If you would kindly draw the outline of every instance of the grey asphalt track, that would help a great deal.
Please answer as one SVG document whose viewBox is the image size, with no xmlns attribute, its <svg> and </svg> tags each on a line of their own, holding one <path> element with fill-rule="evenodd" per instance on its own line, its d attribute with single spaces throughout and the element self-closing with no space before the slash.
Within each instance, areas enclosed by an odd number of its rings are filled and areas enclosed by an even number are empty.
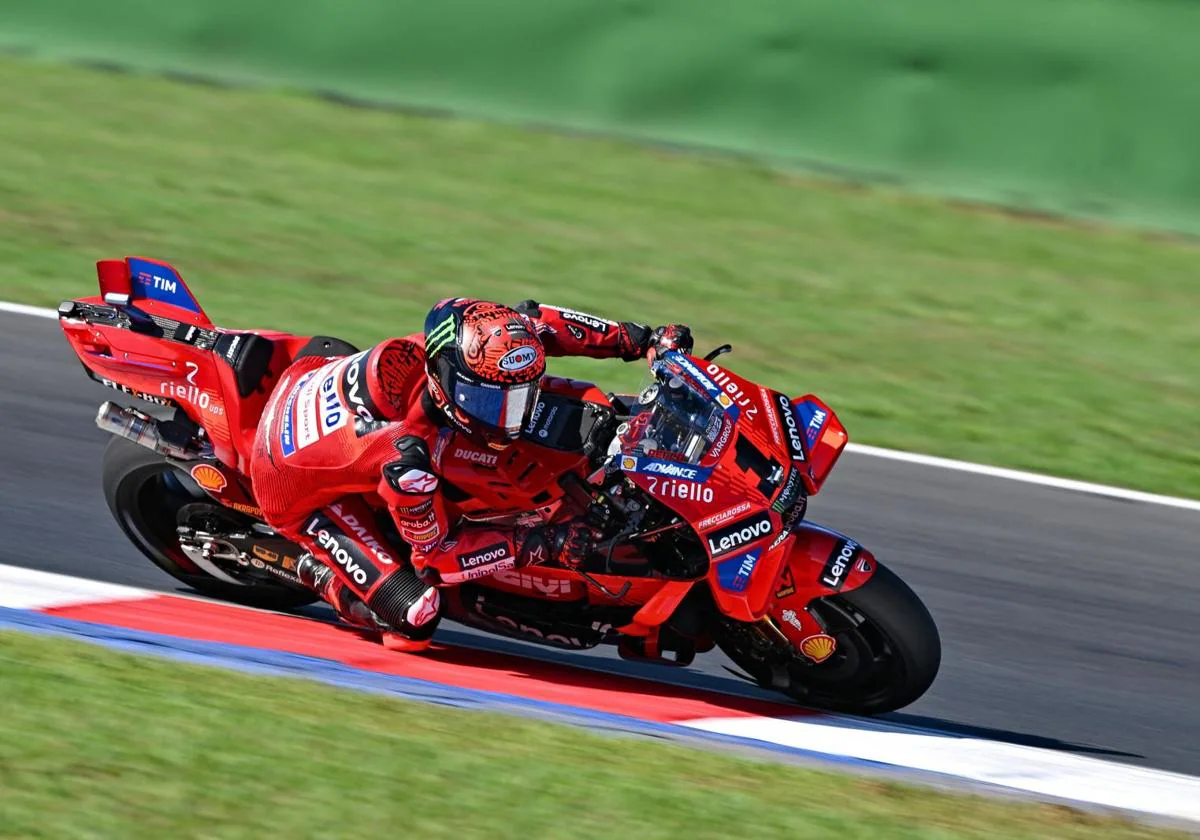
<svg viewBox="0 0 1200 840">
<path fill-rule="evenodd" d="M 942 673 L 927 696 L 889 719 L 1081 753 L 1200 775 L 1200 514 L 885 460 L 849 453 L 810 510 L 811 518 L 854 535 L 910 583 L 931 609 L 943 635 Z M 127 544 L 110 518 L 99 491 L 99 463 L 105 437 L 92 423 L 98 402 L 119 396 L 88 381 L 54 321 L 0 312 L 0 562 L 166 591 L 180 588 Z M 692 669 L 676 671 L 621 662 L 608 649 L 579 655 L 484 637 L 450 626 L 438 632 L 441 639 L 754 695 L 759 692 L 726 675 L 719 655 L 700 656 Z"/>
</svg>

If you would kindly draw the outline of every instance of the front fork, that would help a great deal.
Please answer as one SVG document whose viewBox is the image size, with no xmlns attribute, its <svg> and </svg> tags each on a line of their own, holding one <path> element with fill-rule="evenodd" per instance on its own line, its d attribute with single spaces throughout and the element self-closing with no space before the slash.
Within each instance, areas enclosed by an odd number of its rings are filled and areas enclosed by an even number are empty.
<svg viewBox="0 0 1200 840">
<path fill-rule="evenodd" d="M 812 607 L 818 599 L 854 590 L 864 585 L 873 575 L 877 567 L 874 555 L 854 540 L 834 530 L 814 523 L 804 522 L 794 532 L 794 540 L 767 613 L 763 619 L 764 631 L 776 639 L 785 642 L 814 664 L 821 664 L 836 652 L 837 642 L 827 630 L 825 621 Z"/>
</svg>

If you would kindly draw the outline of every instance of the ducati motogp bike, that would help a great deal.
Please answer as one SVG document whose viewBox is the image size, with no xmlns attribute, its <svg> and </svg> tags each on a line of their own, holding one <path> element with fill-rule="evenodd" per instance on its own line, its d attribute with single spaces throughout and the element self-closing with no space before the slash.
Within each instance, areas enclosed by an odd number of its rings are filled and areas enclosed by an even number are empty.
<svg viewBox="0 0 1200 840">
<path fill-rule="evenodd" d="M 442 617 L 486 632 L 572 650 L 612 644 L 624 658 L 680 667 L 717 648 L 736 665 L 736 674 L 808 706 L 860 714 L 884 713 L 912 703 L 931 686 L 941 661 L 939 633 L 927 609 L 909 587 L 854 538 L 808 520 L 808 505 L 829 477 L 849 440 L 834 410 L 812 394 L 794 398 L 748 380 L 718 362 L 728 344 L 701 358 L 669 351 L 653 361 L 647 385 L 634 395 L 606 394 L 590 383 L 562 379 L 540 396 L 522 436 L 545 449 L 537 511 L 477 516 L 482 521 L 558 521 L 582 516 L 601 538 L 582 567 L 532 566 L 501 572 L 442 590 Z M 248 464 L 261 412 L 286 367 L 302 356 L 340 357 L 359 352 L 345 340 L 267 330 L 237 331 L 214 326 L 174 267 L 143 257 L 97 262 L 100 294 L 61 303 L 59 323 L 90 378 L 122 394 L 130 404 L 103 403 L 96 424 L 112 435 L 103 459 L 103 493 L 123 534 L 152 562 L 201 594 L 264 608 L 291 610 L 316 599 L 294 574 L 301 550 L 265 523 L 248 477 Z M 382 506 L 378 525 L 403 546 Z"/>
</svg>

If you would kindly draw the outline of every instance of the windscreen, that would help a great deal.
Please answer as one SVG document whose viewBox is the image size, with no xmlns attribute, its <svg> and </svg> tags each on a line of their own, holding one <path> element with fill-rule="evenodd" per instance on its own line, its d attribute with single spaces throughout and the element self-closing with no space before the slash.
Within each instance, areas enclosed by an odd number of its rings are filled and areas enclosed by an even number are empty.
<svg viewBox="0 0 1200 840">
<path fill-rule="evenodd" d="M 656 365 L 653 380 L 641 392 L 628 422 L 619 432 L 622 454 L 656 457 L 668 457 L 672 460 L 692 465 L 698 464 L 720 434 L 724 423 L 724 412 L 712 398 L 684 377 L 675 374 L 664 365 Z"/>
</svg>

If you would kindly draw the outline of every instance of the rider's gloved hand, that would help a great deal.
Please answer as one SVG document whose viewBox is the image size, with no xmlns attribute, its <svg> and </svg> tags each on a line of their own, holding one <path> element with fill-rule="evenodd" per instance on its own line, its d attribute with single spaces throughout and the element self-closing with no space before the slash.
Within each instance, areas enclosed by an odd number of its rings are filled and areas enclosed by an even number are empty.
<svg viewBox="0 0 1200 840">
<path fill-rule="evenodd" d="M 693 350 L 694 342 L 690 329 L 687 325 L 677 324 L 671 324 L 658 327 L 653 332 L 647 350 L 647 357 L 651 362 L 660 354 L 673 350 L 688 354 Z"/>
<path fill-rule="evenodd" d="M 519 546 L 517 566 L 540 565 L 555 563 L 566 568 L 576 569 L 583 565 L 601 536 L 598 531 L 582 522 L 576 521 L 533 527 L 518 535 L 517 542 Z"/>
</svg>

